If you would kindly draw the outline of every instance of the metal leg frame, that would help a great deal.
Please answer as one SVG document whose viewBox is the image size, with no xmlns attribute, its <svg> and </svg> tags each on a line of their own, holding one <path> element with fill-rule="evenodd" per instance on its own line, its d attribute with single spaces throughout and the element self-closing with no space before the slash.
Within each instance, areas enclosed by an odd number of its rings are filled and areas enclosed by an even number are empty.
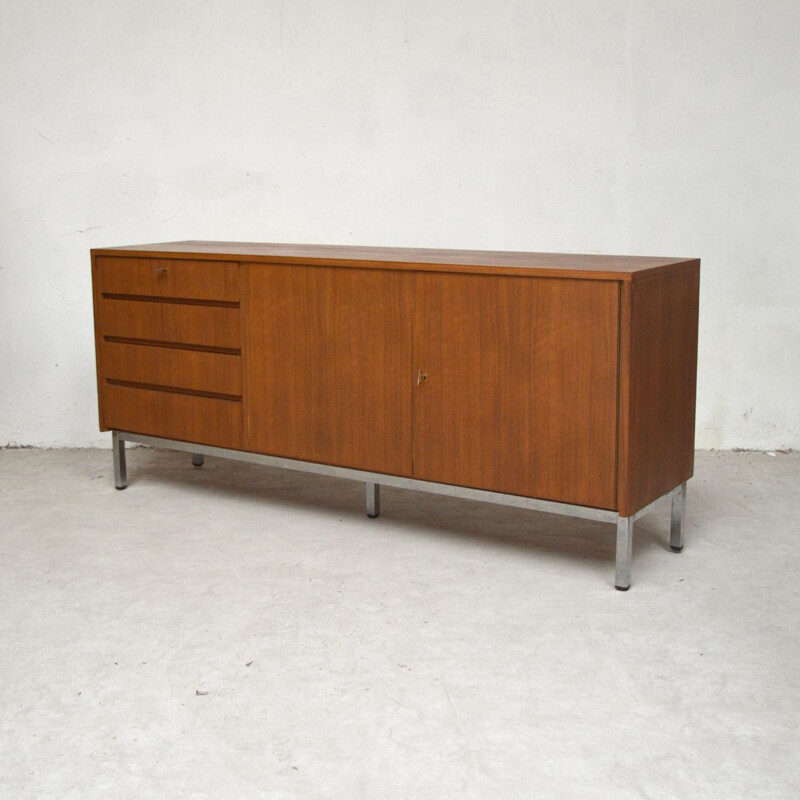
<svg viewBox="0 0 800 800">
<path fill-rule="evenodd" d="M 368 517 L 375 518 L 379 516 L 380 512 L 380 484 L 370 482 L 365 483 L 366 489 L 366 513 Z"/>
<path fill-rule="evenodd" d="M 163 438 L 117 431 L 112 432 L 115 485 L 119 490 L 127 487 L 125 452 L 125 441 L 134 441 L 143 444 L 191 452 L 193 466 L 202 466 L 206 454 L 230 459 L 364 481 L 366 488 L 366 514 L 373 518 L 380 515 L 380 483 L 400 488 L 418 490 L 439 494 L 606 522 L 616 522 L 615 587 L 620 590 L 628 590 L 631 584 L 631 571 L 633 528 L 635 520 L 647 513 L 662 500 L 668 498 L 672 499 L 670 545 L 675 552 L 683 549 L 683 535 L 686 501 L 686 483 L 682 484 L 629 517 L 621 517 L 614 511 L 567 504 L 396 476 L 319 464 L 205 445 L 182 442 Z"/>
<path fill-rule="evenodd" d="M 615 584 L 615 588 L 622 591 L 627 591 L 630 587 L 631 579 L 632 546 L 634 517 L 619 517 L 617 522 L 616 545 Z"/>
<path fill-rule="evenodd" d="M 670 546 L 674 552 L 681 552 L 684 545 L 683 531 L 686 508 L 687 486 L 684 481 L 672 498 L 671 515 Z"/>
<path fill-rule="evenodd" d="M 126 464 L 125 441 L 121 437 L 118 431 L 112 431 L 112 445 L 115 487 L 119 490 L 127 488 L 127 469 Z"/>
<path fill-rule="evenodd" d="M 630 588 L 632 552 L 633 524 L 636 519 L 646 514 L 661 500 L 667 497 L 671 499 L 670 548 L 676 552 L 681 552 L 684 545 L 683 534 L 686 506 L 687 485 L 685 482 L 678 487 L 629 517 L 618 516 L 617 521 L 616 562 L 615 587 L 624 591 Z"/>
</svg>

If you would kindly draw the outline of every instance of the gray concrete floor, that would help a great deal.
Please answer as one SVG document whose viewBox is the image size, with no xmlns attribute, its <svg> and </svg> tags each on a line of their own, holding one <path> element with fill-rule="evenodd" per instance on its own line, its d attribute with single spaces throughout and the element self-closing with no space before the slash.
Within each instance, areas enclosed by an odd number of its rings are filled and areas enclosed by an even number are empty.
<svg viewBox="0 0 800 800">
<path fill-rule="evenodd" d="M 632 591 L 613 590 L 613 526 L 385 488 L 379 520 L 363 516 L 363 484 L 211 459 L 195 470 L 187 454 L 139 449 L 129 451 L 130 488 L 114 491 L 109 451 L 0 451 L 0 710 L 0 796 L 6 798 L 341 798 L 351 800 L 525 798 L 799 798 L 798 669 L 800 454 L 700 453 L 690 489 L 685 551 L 669 552 L 667 504 L 636 523 Z"/>
</svg>

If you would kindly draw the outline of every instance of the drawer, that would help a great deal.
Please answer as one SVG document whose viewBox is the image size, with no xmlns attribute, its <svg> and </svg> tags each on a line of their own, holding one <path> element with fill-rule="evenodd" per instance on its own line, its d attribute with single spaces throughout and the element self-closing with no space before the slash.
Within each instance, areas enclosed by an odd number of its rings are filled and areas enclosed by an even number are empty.
<svg viewBox="0 0 800 800">
<path fill-rule="evenodd" d="M 236 350 L 240 349 L 240 316 L 238 308 L 232 308 L 168 302 L 153 302 L 136 300 L 102 299 L 98 304 L 101 336 L 112 337 Z"/>
<path fill-rule="evenodd" d="M 104 294 L 168 297 L 210 301 L 239 302 L 238 280 L 238 266 L 236 262 L 173 259 L 160 259 L 104 256 L 96 259 L 94 270 L 96 292 Z"/>
<path fill-rule="evenodd" d="M 242 443 L 242 402 L 117 385 L 105 383 L 103 394 L 103 414 L 106 427 L 120 430 L 193 442 L 240 450 Z"/>
<path fill-rule="evenodd" d="M 135 383 L 178 388 L 199 392 L 231 396 L 241 398 L 241 357 L 237 355 L 155 346 L 127 344 L 112 342 L 101 342 L 101 374 L 106 378 Z"/>
</svg>

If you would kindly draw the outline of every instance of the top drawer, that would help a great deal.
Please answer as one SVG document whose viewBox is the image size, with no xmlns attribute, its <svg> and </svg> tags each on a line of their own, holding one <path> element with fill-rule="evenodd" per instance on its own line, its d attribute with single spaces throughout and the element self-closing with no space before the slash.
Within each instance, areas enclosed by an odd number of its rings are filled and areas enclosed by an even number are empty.
<svg viewBox="0 0 800 800">
<path fill-rule="evenodd" d="M 237 274 L 238 266 L 237 262 L 100 256 L 95 261 L 94 274 L 96 291 L 100 293 L 126 295 L 167 297 L 194 300 L 209 300 L 237 302 L 239 298 Z"/>
</svg>

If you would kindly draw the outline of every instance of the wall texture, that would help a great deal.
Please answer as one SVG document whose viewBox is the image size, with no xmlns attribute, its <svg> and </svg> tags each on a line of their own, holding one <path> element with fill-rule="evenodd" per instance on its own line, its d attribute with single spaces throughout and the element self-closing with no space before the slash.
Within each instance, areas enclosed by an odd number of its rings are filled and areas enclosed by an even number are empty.
<svg viewBox="0 0 800 800">
<path fill-rule="evenodd" d="M 5 0 L 0 15 L 0 444 L 93 445 L 107 440 L 97 432 L 88 251 L 90 247 L 189 238 L 291 241 L 700 256 L 703 262 L 697 446 L 765 448 L 800 447 L 800 281 L 797 270 L 800 193 L 800 60 L 797 56 L 800 7 L 794 0 L 714 0 L 647 3 L 633 0 L 460 0 L 292 0 L 74 0 Z"/>
</svg>

